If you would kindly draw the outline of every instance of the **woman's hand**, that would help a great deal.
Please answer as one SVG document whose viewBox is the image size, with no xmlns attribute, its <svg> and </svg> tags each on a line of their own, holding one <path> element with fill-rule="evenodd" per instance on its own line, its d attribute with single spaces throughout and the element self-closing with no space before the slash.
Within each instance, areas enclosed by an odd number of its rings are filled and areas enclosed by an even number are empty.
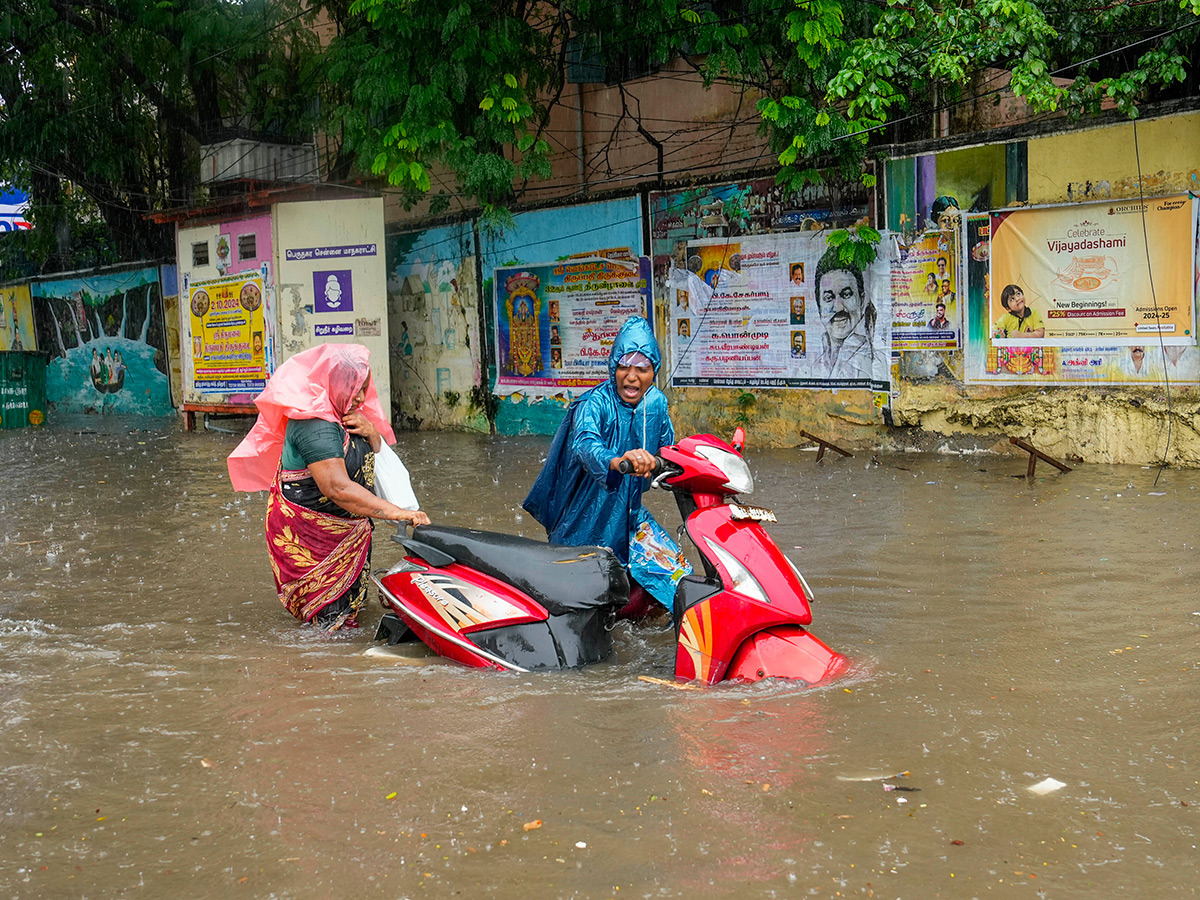
<svg viewBox="0 0 1200 900">
<path fill-rule="evenodd" d="M 382 441 L 381 436 L 376 428 L 366 416 L 360 410 L 356 409 L 342 417 L 342 424 L 348 432 L 364 437 L 368 440 L 373 451 L 379 451 Z"/>
<path fill-rule="evenodd" d="M 431 520 L 425 512 L 418 510 L 400 510 L 401 515 L 393 519 L 393 521 L 402 522 L 409 522 L 414 526 L 431 524 Z"/>
</svg>

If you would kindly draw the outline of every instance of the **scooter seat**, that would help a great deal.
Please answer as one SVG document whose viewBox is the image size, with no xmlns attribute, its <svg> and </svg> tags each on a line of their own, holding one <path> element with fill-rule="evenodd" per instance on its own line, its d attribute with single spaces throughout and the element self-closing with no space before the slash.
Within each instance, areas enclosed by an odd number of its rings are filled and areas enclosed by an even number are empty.
<svg viewBox="0 0 1200 900">
<path fill-rule="evenodd" d="M 547 543 L 521 537 L 457 527 L 427 525 L 415 528 L 411 540 L 400 540 L 409 550 L 419 556 L 423 547 L 442 553 L 461 564 L 498 579 L 522 591 L 540 604 L 552 615 L 562 615 L 574 611 L 622 605 L 628 601 L 629 585 L 625 568 L 609 549 L 598 547 L 574 547 Z M 426 559 L 433 565 L 445 565 L 444 559 Z"/>
</svg>

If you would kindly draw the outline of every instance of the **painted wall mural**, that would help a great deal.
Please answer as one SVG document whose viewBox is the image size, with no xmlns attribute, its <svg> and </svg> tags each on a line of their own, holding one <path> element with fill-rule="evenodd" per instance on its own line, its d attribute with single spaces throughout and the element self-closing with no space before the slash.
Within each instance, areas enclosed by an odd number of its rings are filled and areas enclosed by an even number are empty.
<svg viewBox="0 0 1200 900">
<path fill-rule="evenodd" d="M 174 414 L 167 373 L 168 360 L 158 267 L 145 268 L 33 283 L 39 348 L 50 353 L 47 375 L 47 400 L 59 412 L 168 416 Z"/>
<path fill-rule="evenodd" d="M 394 422 L 408 428 L 459 426 L 486 431 L 489 425 L 477 389 L 482 383 L 479 298 L 476 286 L 476 257 L 473 230 L 467 223 L 389 236 L 386 242 L 389 346 Z"/>
</svg>

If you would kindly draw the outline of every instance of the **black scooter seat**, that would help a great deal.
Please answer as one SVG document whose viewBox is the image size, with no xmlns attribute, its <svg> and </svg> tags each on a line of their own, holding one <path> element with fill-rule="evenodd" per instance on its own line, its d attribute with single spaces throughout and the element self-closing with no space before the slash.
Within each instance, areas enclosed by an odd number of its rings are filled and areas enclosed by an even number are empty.
<svg viewBox="0 0 1200 900">
<path fill-rule="evenodd" d="M 598 547 L 573 547 L 547 543 L 526 538 L 464 528 L 428 525 L 415 528 L 411 539 L 398 539 L 408 550 L 433 565 L 441 566 L 447 563 L 440 553 L 454 561 L 500 580 L 520 590 L 542 605 L 552 615 L 563 615 L 573 611 L 623 605 L 628 601 L 629 585 L 625 568 L 609 549 Z"/>
</svg>

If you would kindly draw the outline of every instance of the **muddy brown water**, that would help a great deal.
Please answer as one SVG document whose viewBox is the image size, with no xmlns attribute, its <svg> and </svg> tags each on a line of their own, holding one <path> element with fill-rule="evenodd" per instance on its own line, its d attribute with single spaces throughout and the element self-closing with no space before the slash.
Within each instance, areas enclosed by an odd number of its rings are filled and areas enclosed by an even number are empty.
<svg viewBox="0 0 1200 900">
<path fill-rule="evenodd" d="M 773 535 L 815 589 L 813 632 L 854 660 L 848 677 L 814 689 L 777 681 L 684 691 L 638 678 L 670 678 L 673 641 L 666 629 L 618 626 L 615 658 L 583 671 L 521 676 L 367 652 L 380 611 L 374 597 L 363 630 L 333 640 L 296 626 L 275 598 L 261 530 L 264 496 L 232 493 L 223 467 L 236 435 L 145 429 L 144 422 L 90 419 L 52 429 L 0 431 L 0 548 L 0 897 L 256 898 L 987 897 L 1168 897 L 1195 893 L 1200 786 L 1195 528 L 1200 472 L 1088 466 L 1064 475 L 1047 466 L 1028 481 L 1021 457 L 859 456 L 820 462 L 808 451 L 750 451 L 758 503 L 777 510 Z M 403 434 L 397 446 L 434 521 L 541 536 L 519 506 L 547 439 Z M 396 557 L 384 526 L 376 531 L 375 567 Z M 651 505 L 670 529 L 679 524 L 670 498 L 655 495 Z M 1029 790 L 1049 778 L 1063 785 L 1043 795 Z"/>
</svg>

